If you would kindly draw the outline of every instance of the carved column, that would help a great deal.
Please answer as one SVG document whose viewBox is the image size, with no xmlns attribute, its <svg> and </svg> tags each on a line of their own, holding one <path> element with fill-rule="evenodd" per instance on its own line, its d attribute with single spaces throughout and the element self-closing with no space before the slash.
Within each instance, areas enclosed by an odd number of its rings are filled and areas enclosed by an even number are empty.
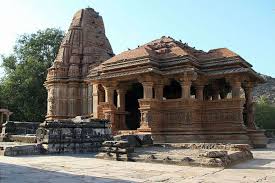
<svg viewBox="0 0 275 183">
<path fill-rule="evenodd" d="M 156 84 L 155 87 L 155 98 L 158 100 L 163 100 L 163 84 Z"/>
<path fill-rule="evenodd" d="M 112 86 L 104 86 L 105 92 L 105 102 L 110 104 L 114 104 L 114 92 L 115 88 Z"/>
<path fill-rule="evenodd" d="M 117 89 L 117 106 L 118 110 L 116 114 L 117 114 L 118 131 L 119 130 L 127 130 L 126 121 L 126 116 L 127 112 L 125 110 L 125 98 L 126 90 L 124 88 L 121 88 Z"/>
<path fill-rule="evenodd" d="M 253 89 L 253 84 L 251 83 L 247 83 L 244 88 L 246 101 L 246 106 L 245 104 L 246 108 L 247 118 L 247 127 L 250 129 L 256 129 L 256 126 L 254 121 L 255 105 L 253 102 L 253 93 L 252 95 Z"/>
<path fill-rule="evenodd" d="M 240 98 L 241 81 L 239 80 L 237 79 L 239 78 L 235 78 L 230 81 L 230 82 L 232 89 L 232 98 L 236 99 Z"/>
<path fill-rule="evenodd" d="M 98 118 L 98 104 L 99 100 L 98 93 L 98 84 L 92 84 L 92 101 L 93 99 L 92 104 L 92 108 L 93 116 L 94 118 Z"/>
<path fill-rule="evenodd" d="M 88 85 L 87 98 L 88 98 L 87 111 L 88 115 L 91 116 L 93 111 L 93 88 L 92 84 L 90 84 Z"/>
<path fill-rule="evenodd" d="M 114 104 L 114 98 L 115 84 L 113 83 L 107 82 L 103 85 L 105 92 L 105 102 L 102 109 L 105 119 L 106 119 L 110 120 L 111 124 L 111 128 L 114 134 L 118 129 L 119 131 L 118 125 L 119 127 L 118 121 L 116 119 L 116 108 Z"/>
<path fill-rule="evenodd" d="M 190 97 L 191 82 L 191 80 L 187 79 L 183 79 L 181 84 L 182 88 L 182 98 L 185 99 L 189 99 Z"/>
<path fill-rule="evenodd" d="M 195 85 L 196 91 L 196 96 L 195 94 L 196 98 L 196 99 L 201 100 L 203 100 L 203 95 L 204 85 Z"/>
<path fill-rule="evenodd" d="M 142 98 L 147 99 L 152 99 L 153 97 L 153 82 L 151 82 L 145 81 L 147 82 L 142 82 L 144 94 L 144 97 Z"/>
<path fill-rule="evenodd" d="M 123 89 L 119 88 L 117 91 L 118 96 L 117 94 L 117 100 L 118 104 L 117 106 L 120 111 L 125 111 L 125 97 L 126 91 Z"/>
</svg>

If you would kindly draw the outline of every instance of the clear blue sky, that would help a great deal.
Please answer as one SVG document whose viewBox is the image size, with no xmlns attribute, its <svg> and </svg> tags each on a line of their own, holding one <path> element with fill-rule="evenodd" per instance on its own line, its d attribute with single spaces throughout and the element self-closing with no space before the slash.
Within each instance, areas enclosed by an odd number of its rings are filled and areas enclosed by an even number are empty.
<svg viewBox="0 0 275 183">
<path fill-rule="evenodd" d="M 90 6 L 100 13 L 103 17 L 105 25 L 106 33 L 116 54 L 129 48 L 134 48 L 142 44 L 158 38 L 164 35 L 187 42 L 192 46 L 207 51 L 214 48 L 227 47 L 240 55 L 254 66 L 255 71 L 275 77 L 275 1 L 271 0 L 230 0 L 226 1 L 216 0 L 151 0 L 0 0 L 0 11 L 1 22 L 0 37 L 0 54 L 6 54 L 11 53 L 12 47 L 16 39 L 17 35 L 34 32 L 40 29 L 44 29 L 48 27 L 58 27 L 66 31 L 76 10 Z"/>
</svg>

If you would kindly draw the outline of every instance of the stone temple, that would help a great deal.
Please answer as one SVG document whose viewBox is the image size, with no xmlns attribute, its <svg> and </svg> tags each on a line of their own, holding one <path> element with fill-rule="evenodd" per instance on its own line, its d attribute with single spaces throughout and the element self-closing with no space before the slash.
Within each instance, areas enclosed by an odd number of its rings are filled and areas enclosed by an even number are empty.
<svg viewBox="0 0 275 183">
<path fill-rule="evenodd" d="M 165 36 L 133 49 L 114 55 L 110 44 L 106 36 L 102 17 L 90 7 L 79 11 L 75 14 L 69 29 L 60 47 L 58 55 L 48 73 L 45 83 L 48 93 L 48 107 L 46 121 L 53 121 L 64 120 L 78 116 L 111 120 L 112 134 L 139 134 L 146 133 L 151 134 L 155 143 L 217 142 L 228 143 L 244 143 L 256 146 L 265 146 L 266 142 L 263 132 L 254 125 L 254 104 L 252 98 L 252 91 L 255 84 L 265 82 L 252 68 L 250 64 L 240 56 L 227 48 L 214 49 L 207 52 L 195 49 L 187 44 Z"/>
</svg>

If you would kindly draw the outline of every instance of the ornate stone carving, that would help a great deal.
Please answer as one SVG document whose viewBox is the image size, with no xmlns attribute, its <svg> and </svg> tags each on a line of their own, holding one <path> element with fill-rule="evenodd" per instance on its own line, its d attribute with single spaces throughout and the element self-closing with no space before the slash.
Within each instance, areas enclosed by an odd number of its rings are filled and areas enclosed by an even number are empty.
<svg viewBox="0 0 275 183">
<path fill-rule="evenodd" d="M 48 86 L 54 83 L 65 83 L 65 85 L 74 83 L 79 94 L 63 96 L 63 100 L 67 100 L 69 110 L 67 112 L 66 107 L 61 107 L 61 105 L 54 105 L 53 100 L 57 101 L 61 100 L 60 95 L 55 96 L 55 98 L 49 97 L 48 108 L 49 108 L 48 113 L 51 113 L 49 120 L 60 119 L 61 117 L 66 119 L 81 114 L 88 115 L 87 110 L 88 106 L 82 105 L 86 103 L 86 90 L 86 86 L 84 85 L 90 64 L 93 68 L 114 55 L 110 44 L 105 34 L 103 21 L 101 16 L 91 8 L 87 8 L 79 11 L 74 16 L 71 25 L 62 42 L 58 53 L 52 67 L 48 71 L 47 79 L 44 85 Z M 56 88 L 54 84 L 52 88 Z M 83 98 L 78 97 L 83 95 Z"/>
</svg>

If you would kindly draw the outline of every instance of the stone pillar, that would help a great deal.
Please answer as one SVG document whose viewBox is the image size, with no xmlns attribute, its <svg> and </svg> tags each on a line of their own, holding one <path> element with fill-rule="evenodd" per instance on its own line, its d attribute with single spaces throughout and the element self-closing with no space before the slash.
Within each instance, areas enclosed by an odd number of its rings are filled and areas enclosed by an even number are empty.
<svg viewBox="0 0 275 183">
<path fill-rule="evenodd" d="M 204 85 L 197 85 L 195 86 L 196 90 L 196 99 L 201 100 L 203 100 L 203 95 Z"/>
<path fill-rule="evenodd" d="M 182 98 L 185 99 L 189 99 L 190 97 L 191 82 L 191 80 L 184 79 L 184 81 L 183 79 L 181 84 L 182 88 Z"/>
<path fill-rule="evenodd" d="M 81 115 L 86 116 L 88 115 L 88 104 L 89 106 L 88 102 L 89 104 L 88 99 L 89 101 L 88 96 L 89 95 L 88 92 L 89 92 L 88 89 L 88 85 L 86 83 L 82 83 L 81 86 L 80 90 L 81 92 Z"/>
<path fill-rule="evenodd" d="M 115 88 L 111 86 L 104 86 L 105 92 L 105 102 L 110 104 L 114 104 L 114 92 Z"/>
<path fill-rule="evenodd" d="M 156 84 L 155 87 L 155 98 L 158 100 L 163 100 L 163 84 Z"/>
<path fill-rule="evenodd" d="M 87 109 L 88 115 L 91 115 L 93 110 L 93 90 L 92 86 L 93 88 L 92 84 L 89 84 L 88 86 L 88 90 L 87 94 L 88 98 L 88 102 Z"/>
<path fill-rule="evenodd" d="M 232 97 L 233 99 L 237 99 L 240 98 L 241 81 L 240 81 L 236 79 L 235 79 L 231 81 L 230 82 L 232 89 Z"/>
<path fill-rule="evenodd" d="M 118 94 L 117 98 L 117 102 L 118 102 L 117 106 L 120 111 L 125 111 L 125 95 L 126 91 L 125 90 L 120 88 L 120 89 L 117 90 L 117 94 Z"/>
<path fill-rule="evenodd" d="M 147 99 L 152 99 L 153 97 L 153 82 L 142 82 L 144 94 L 144 97 L 142 98 Z"/>
<path fill-rule="evenodd" d="M 98 104 L 99 100 L 98 93 L 98 84 L 92 84 L 92 100 L 93 100 L 92 104 L 92 108 L 93 116 L 94 118 L 98 118 Z"/>
<path fill-rule="evenodd" d="M 256 129 L 256 126 L 254 121 L 255 109 L 255 104 L 253 102 L 253 93 L 252 95 L 253 90 L 253 86 L 251 84 L 247 84 L 244 89 L 245 93 L 246 103 L 245 107 L 246 105 L 247 121 L 247 128 L 252 129 Z"/>
<path fill-rule="evenodd" d="M 117 115 L 118 130 L 127 130 L 126 121 L 126 116 L 127 112 L 125 110 L 125 98 L 126 90 L 124 88 L 120 88 L 118 89 L 117 90 L 117 104 L 118 112 L 116 113 Z"/>
</svg>

